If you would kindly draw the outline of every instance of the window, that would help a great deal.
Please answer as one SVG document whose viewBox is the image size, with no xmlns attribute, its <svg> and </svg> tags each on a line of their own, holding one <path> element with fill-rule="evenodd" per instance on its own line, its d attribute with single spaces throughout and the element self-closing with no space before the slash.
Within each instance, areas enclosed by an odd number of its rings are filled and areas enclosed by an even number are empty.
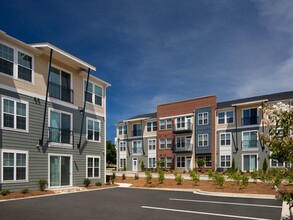
<svg viewBox="0 0 293 220">
<path fill-rule="evenodd" d="M 166 166 L 167 168 L 171 168 L 173 164 L 172 161 L 172 157 L 167 157 L 166 160 Z"/>
<path fill-rule="evenodd" d="M 160 130 L 165 130 L 165 120 L 160 120 Z"/>
<path fill-rule="evenodd" d="M 50 72 L 49 92 L 49 94 L 50 96 L 64 101 L 73 103 L 73 91 L 71 88 L 71 75 L 54 67 L 51 67 Z"/>
<path fill-rule="evenodd" d="M 88 140 L 100 142 L 101 140 L 100 134 L 101 136 L 100 130 L 101 122 L 99 120 L 87 118 L 87 138 Z"/>
<path fill-rule="evenodd" d="M 157 122 L 155 121 L 153 122 L 147 122 L 147 132 L 150 132 L 157 131 Z"/>
<path fill-rule="evenodd" d="M 141 124 L 133 124 L 133 136 L 141 136 L 142 134 Z"/>
<path fill-rule="evenodd" d="M 253 148 L 257 148 L 257 138 L 258 132 L 256 131 L 244 131 L 242 134 L 242 148 L 245 149 Z"/>
<path fill-rule="evenodd" d="M 225 122 L 225 112 L 219 112 L 218 115 L 218 124 L 224 124 Z"/>
<path fill-rule="evenodd" d="M 208 134 L 199 134 L 198 137 L 198 145 L 199 147 L 203 147 L 208 146 Z"/>
<path fill-rule="evenodd" d="M 258 169 L 257 158 L 257 154 L 252 154 L 250 155 L 242 155 L 243 160 L 242 165 L 243 163 L 242 171 L 247 172 L 245 171 L 250 171 L 250 172 Z"/>
<path fill-rule="evenodd" d="M 133 141 L 132 144 L 132 153 L 135 154 L 142 154 L 142 144 L 141 140 L 136 140 L 138 141 Z"/>
<path fill-rule="evenodd" d="M 206 157 L 205 155 L 205 166 L 207 167 L 211 167 L 212 165 L 212 163 L 211 156 L 207 155 Z"/>
<path fill-rule="evenodd" d="M 165 139 L 160 139 L 160 149 L 164 149 L 166 145 L 166 143 Z"/>
<path fill-rule="evenodd" d="M 177 137 L 176 140 L 176 147 L 179 148 L 184 148 L 185 146 L 185 137 Z"/>
<path fill-rule="evenodd" d="M 87 178 L 99 178 L 100 176 L 100 157 L 96 156 L 87 156 Z"/>
<path fill-rule="evenodd" d="M 19 100 L 15 100 L 8 98 L 3 97 L 2 100 L 2 111 L 3 115 L 2 124 L 2 128 L 12 129 L 20 131 L 28 131 L 28 103 L 24 101 Z"/>
<path fill-rule="evenodd" d="M 229 155 L 221 155 L 220 159 L 221 167 L 224 168 L 230 168 L 231 166 L 231 156 Z"/>
<path fill-rule="evenodd" d="M 226 112 L 226 122 L 227 124 L 235 122 L 234 121 L 234 115 L 233 111 L 230 111 Z"/>
<path fill-rule="evenodd" d="M 119 126 L 118 129 L 119 131 L 119 135 L 126 134 L 127 134 L 127 126 L 125 125 L 121 125 L 123 126 Z"/>
<path fill-rule="evenodd" d="M 25 151 L 2 150 L 2 181 L 28 181 L 28 153 L 29 152 Z"/>
<path fill-rule="evenodd" d="M 120 160 L 119 167 L 122 168 L 126 168 L 126 158 L 121 158 Z"/>
<path fill-rule="evenodd" d="M 168 129 L 172 129 L 172 119 L 166 119 L 166 128 Z"/>
<path fill-rule="evenodd" d="M 92 103 L 96 105 L 101 106 L 103 105 L 103 88 L 100 86 L 90 82 L 88 82 L 88 89 L 86 92 L 86 86 L 87 82 L 85 80 L 84 83 L 84 94 L 86 94 L 86 101 Z"/>
<path fill-rule="evenodd" d="M 271 160 L 271 167 L 284 167 L 284 163 L 278 162 L 278 160 L 272 159 Z"/>
<path fill-rule="evenodd" d="M 231 144 L 231 133 L 229 132 L 227 133 L 220 133 L 220 145 L 223 146 L 230 146 Z"/>
<path fill-rule="evenodd" d="M 55 110 L 49 110 L 50 115 L 49 128 L 49 142 L 63 143 L 67 144 L 71 144 L 72 142 L 71 133 L 72 135 L 71 125 L 72 127 L 71 120 L 71 114 Z"/>
<path fill-rule="evenodd" d="M 148 168 L 156 168 L 156 158 L 149 158 L 148 161 Z"/>
<path fill-rule="evenodd" d="M 149 139 L 148 142 L 148 149 L 151 150 L 155 150 L 156 148 L 156 139 Z"/>
<path fill-rule="evenodd" d="M 33 62 L 33 57 L 26 54 L 22 52 L 15 50 L 14 49 L 10 47 L 0 43 L 0 72 L 5 74 L 7 75 L 14 76 L 18 78 L 29 82 L 33 82 L 33 76 L 32 72 Z M 14 57 L 18 58 L 16 59 L 18 60 L 14 60 Z"/>
<path fill-rule="evenodd" d="M 244 109 L 243 112 L 242 125 L 253 125 L 258 123 L 257 108 L 253 108 L 251 109 Z"/>
<path fill-rule="evenodd" d="M 120 152 L 122 152 L 126 151 L 126 141 L 121 141 L 120 144 Z"/>
<path fill-rule="evenodd" d="M 177 117 L 176 121 L 177 119 L 176 127 L 179 128 L 185 128 L 185 117 Z"/>
<path fill-rule="evenodd" d="M 172 148 L 172 138 L 167 138 L 166 140 L 167 144 L 167 148 Z"/>
<path fill-rule="evenodd" d="M 198 125 L 207 125 L 208 123 L 208 112 L 204 112 L 202 113 L 198 113 Z"/>
<path fill-rule="evenodd" d="M 177 168 L 185 168 L 185 157 L 176 157 L 177 163 Z"/>
<path fill-rule="evenodd" d="M 218 115 L 218 124 L 229 124 L 234 122 L 234 115 L 233 111 L 229 111 L 225 112 L 219 112 Z"/>
</svg>

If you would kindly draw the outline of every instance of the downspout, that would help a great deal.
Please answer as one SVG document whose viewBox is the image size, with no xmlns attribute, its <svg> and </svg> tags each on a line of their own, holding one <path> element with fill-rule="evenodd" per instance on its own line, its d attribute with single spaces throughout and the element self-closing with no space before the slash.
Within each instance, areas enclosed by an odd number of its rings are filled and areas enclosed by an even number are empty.
<svg viewBox="0 0 293 220">
<path fill-rule="evenodd" d="M 262 150 L 263 152 L 265 150 L 264 143 L 260 138 L 260 134 L 258 134 L 260 143 Z M 262 114 L 261 122 L 262 128 L 262 133 L 264 133 L 264 129 L 263 118 L 263 112 Z M 264 107 L 264 102 L 262 102 L 262 110 Z"/>
<path fill-rule="evenodd" d="M 237 108 L 238 107 L 234 106 L 235 114 L 235 123 L 236 129 L 235 127 L 236 137 L 236 142 L 235 149 L 237 153 L 238 150 L 238 123 L 237 112 Z"/>
<path fill-rule="evenodd" d="M 49 60 L 48 75 L 47 84 L 46 95 L 44 111 L 43 120 L 42 132 L 41 139 L 39 139 L 39 146 L 43 146 L 44 137 L 45 127 L 45 123 L 47 111 L 48 100 L 49 88 L 50 75 L 51 71 L 49 70 L 51 70 L 52 58 L 53 53 L 53 49 L 50 49 L 50 56 Z"/>
<path fill-rule="evenodd" d="M 194 136 L 193 141 L 193 153 L 192 153 L 194 158 L 193 163 L 193 168 L 197 167 L 195 166 L 196 164 L 195 165 L 196 161 L 196 111 L 194 108 L 193 112 L 194 116 L 193 127 L 193 138 Z"/>
<path fill-rule="evenodd" d="M 140 131 L 143 133 L 141 133 L 142 139 L 142 146 L 143 154 L 145 157 L 144 145 L 143 132 L 143 130 Z M 142 120 L 140 121 L 141 123 L 141 129 L 142 129 Z"/>
<path fill-rule="evenodd" d="M 84 104 L 82 113 L 83 113 L 82 117 L 82 121 L 81 125 L 80 134 L 79 143 L 77 144 L 77 148 L 80 148 L 81 146 L 82 133 L 83 129 L 84 120 L 85 114 L 86 103 L 88 90 L 89 77 L 90 73 L 90 69 L 88 69 L 87 81 L 86 86 L 84 101 Z"/>
<path fill-rule="evenodd" d="M 130 152 L 128 144 L 128 129 L 129 131 L 127 122 L 125 122 L 125 126 L 127 127 L 126 140 L 126 142 L 128 154 L 130 157 Z"/>
</svg>

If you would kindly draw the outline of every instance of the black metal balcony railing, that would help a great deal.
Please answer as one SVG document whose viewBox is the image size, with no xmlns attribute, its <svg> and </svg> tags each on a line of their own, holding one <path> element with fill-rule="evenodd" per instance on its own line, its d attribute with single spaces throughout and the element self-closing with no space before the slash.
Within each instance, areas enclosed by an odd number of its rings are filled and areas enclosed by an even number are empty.
<svg viewBox="0 0 293 220">
<path fill-rule="evenodd" d="M 73 103 L 73 90 L 67 87 L 62 86 L 58 84 L 51 82 L 49 82 L 49 93 L 50 97 L 52 97 L 68 102 Z"/>
<path fill-rule="evenodd" d="M 243 141 L 242 142 L 242 148 L 245 149 L 253 148 L 257 148 L 257 140 L 245 140 Z"/>
<path fill-rule="evenodd" d="M 142 130 L 133 130 L 132 132 L 133 136 L 142 136 Z"/>
<path fill-rule="evenodd" d="M 193 146 L 193 144 L 180 143 L 182 144 L 177 143 L 174 147 L 174 150 L 172 151 L 177 152 L 192 152 Z"/>
<path fill-rule="evenodd" d="M 174 124 L 173 129 L 173 133 L 191 133 L 193 129 L 192 126 L 193 124 L 190 122 L 186 123 L 178 123 Z"/>
<path fill-rule="evenodd" d="M 253 125 L 258 124 L 258 117 L 246 117 L 242 118 L 242 125 Z"/>
<path fill-rule="evenodd" d="M 49 140 L 47 141 L 51 142 L 62 143 L 68 144 L 72 144 L 72 136 L 73 132 L 71 130 L 67 129 L 61 129 L 57 128 L 49 127 Z"/>
</svg>

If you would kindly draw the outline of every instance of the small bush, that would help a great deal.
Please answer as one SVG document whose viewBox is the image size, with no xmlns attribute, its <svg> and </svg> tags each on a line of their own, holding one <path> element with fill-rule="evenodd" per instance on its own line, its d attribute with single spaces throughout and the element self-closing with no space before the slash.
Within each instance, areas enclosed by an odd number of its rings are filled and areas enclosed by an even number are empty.
<svg viewBox="0 0 293 220">
<path fill-rule="evenodd" d="M 111 180 L 112 184 L 114 184 L 116 179 L 116 173 L 113 172 L 111 176 Z"/>
<path fill-rule="evenodd" d="M 161 185 L 164 181 L 165 180 L 164 171 L 160 170 L 158 174 L 158 180 Z"/>
<path fill-rule="evenodd" d="M 9 195 L 10 194 L 10 190 L 8 189 L 2 189 L 0 192 L 1 195 L 4 196 Z"/>
<path fill-rule="evenodd" d="M 127 167 L 126 166 L 126 162 L 124 162 L 123 167 L 123 171 L 126 171 Z"/>
<path fill-rule="evenodd" d="M 259 175 L 258 171 L 254 170 L 253 170 L 250 175 L 251 175 L 251 177 L 254 181 L 254 183 L 256 183 L 258 178 L 259 178 L 259 177 L 258 173 Z"/>
<path fill-rule="evenodd" d="M 141 161 L 141 171 L 144 171 L 145 170 L 145 166 L 144 161 Z"/>
<path fill-rule="evenodd" d="M 87 178 L 85 178 L 83 182 L 83 184 L 86 188 L 87 187 L 91 184 L 91 180 Z"/>
<path fill-rule="evenodd" d="M 197 164 L 200 172 L 201 172 L 203 167 L 205 164 L 205 160 L 203 159 L 198 159 Z"/>
<path fill-rule="evenodd" d="M 290 183 L 290 186 L 293 182 L 293 171 L 291 170 L 290 169 L 287 173 L 286 179 L 289 185 Z"/>
<path fill-rule="evenodd" d="M 102 183 L 100 182 L 96 182 L 96 184 L 94 185 L 98 186 L 102 186 Z"/>
<path fill-rule="evenodd" d="M 221 186 L 219 187 L 223 188 L 225 181 L 225 180 L 224 176 L 221 175 L 217 173 L 214 173 L 213 177 L 212 178 L 215 184 Z"/>
<path fill-rule="evenodd" d="M 183 179 L 184 179 L 182 175 L 178 175 L 178 173 L 175 177 L 175 182 L 176 180 L 177 185 L 182 185 L 183 181 Z"/>
<path fill-rule="evenodd" d="M 149 171 L 145 171 L 146 179 L 147 183 L 150 184 L 152 183 L 152 173 Z"/>
<path fill-rule="evenodd" d="M 268 168 L 268 165 L 266 157 L 263 162 L 263 166 L 262 169 L 265 174 Z"/>
<path fill-rule="evenodd" d="M 29 189 L 25 188 L 26 189 L 23 189 L 19 192 L 22 194 L 28 194 L 29 193 Z"/>
<path fill-rule="evenodd" d="M 209 170 L 208 171 L 208 178 L 211 179 L 213 178 L 214 174 L 214 173 L 211 169 Z"/>
<path fill-rule="evenodd" d="M 138 178 L 139 180 L 139 174 L 137 172 L 134 177 L 136 181 Z"/>
<path fill-rule="evenodd" d="M 247 185 L 248 187 L 249 182 L 249 178 L 246 176 L 242 176 L 240 177 L 240 181 L 239 188 L 240 190 L 246 187 Z"/>
<path fill-rule="evenodd" d="M 126 174 L 124 172 L 122 175 L 122 180 L 125 180 L 126 178 Z"/>
<path fill-rule="evenodd" d="M 48 184 L 47 180 L 45 179 L 39 179 L 37 182 L 39 190 L 42 191 L 44 191 L 46 188 Z"/>
<path fill-rule="evenodd" d="M 271 182 L 273 186 L 273 187 L 277 187 L 281 184 L 283 179 L 283 176 L 280 172 L 278 175 L 273 178 L 272 177 L 272 182 Z"/>
</svg>

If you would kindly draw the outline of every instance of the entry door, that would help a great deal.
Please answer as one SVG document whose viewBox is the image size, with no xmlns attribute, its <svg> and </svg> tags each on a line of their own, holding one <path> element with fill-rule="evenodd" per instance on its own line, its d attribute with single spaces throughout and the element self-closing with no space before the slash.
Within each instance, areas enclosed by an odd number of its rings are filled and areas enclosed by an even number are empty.
<svg viewBox="0 0 293 220">
<path fill-rule="evenodd" d="M 137 158 L 134 158 L 133 161 L 133 167 L 132 165 L 133 171 L 138 171 L 138 163 Z"/>
<path fill-rule="evenodd" d="M 67 186 L 70 186 L 71 174 L 71 168 L 70 170 L 71 164 L 71 157 L 67 156 L 61 156 L 53 155 L 55 156 L 50 156 L 50 177 L 49 184 L 50 182 L 50 187 Z"/>
<path fill-rule="evenodd" d="M 191 170 L 191 159 L 192 158 L 188 157 L 186 159 L 186 168 L 187 170 Z"/>
<path fill-rule="evenodd" d="M 243 155 L 243 171 L 252 171 L 257 169 L 257 155 Z"/>
<path fill-rule="evenodd" d="M 191 141 L 191 137 L 189 136 L 187 136 L 186 139 L 186 150 L 191 151 L 192 149 Z"/>
<path fill-rule="evenodd" d="M 192 121 L 191 117 L 187 117 L 189 118 L 186 118 L 186 128 L 188 129 L 192 129 L 192 126 L 191 128 L 192 124 L 191 121 Z"/>
</svg>

